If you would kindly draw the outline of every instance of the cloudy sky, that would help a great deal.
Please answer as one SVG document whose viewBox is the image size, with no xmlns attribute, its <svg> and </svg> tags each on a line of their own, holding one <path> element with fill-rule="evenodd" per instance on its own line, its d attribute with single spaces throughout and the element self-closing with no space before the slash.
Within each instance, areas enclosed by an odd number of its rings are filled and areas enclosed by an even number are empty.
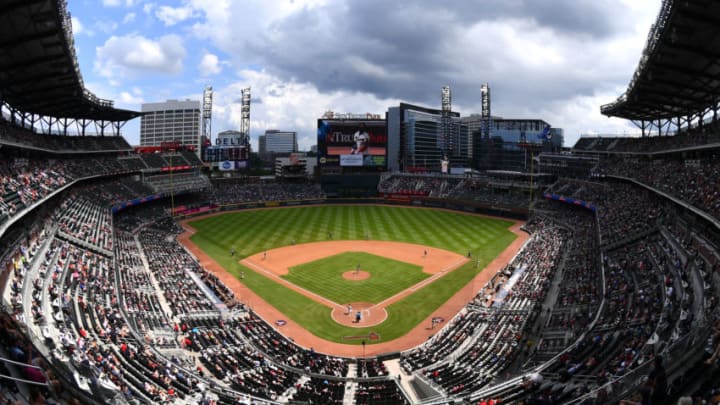
<svg viewBox="0 0 720 405">
<path fill-rule="evenodd" d="M 598 107 L 617 98 L 625 89 L 638 62 L 649 29 L 659 10 L 661 0 L 468 0 L 453 2 L 422 0 L 68 0 L 79 61 L 86 86 L 100 97 L 113 99 L 118 107 L 140 110 L 140 103 L 189 98 L 200 100 L 203 88 L 209 84 L 215 89 L 212 132 L 240 128 L 240 88 L 252 87 L 251 130 L 254 146 L 265 129 L 297 130 L 302 150 L 314 143 L 316 119 L 325 111 L 382 113 L 401 101 L 439 108 L 441 86 L 451 85 L 454 109 L 465 115 L 480 111 L 480 84 L 488 82 L 492 90 L 492 114 L 508 118 L 540 118 L 565 130 L 565 145 L 572 145 L 582 133 L 636 133 L 631 123 L 602 116 Z M 125 126 L 124 134 L 131 144 L 139 144 L 139 119 Z"/>
</svg>

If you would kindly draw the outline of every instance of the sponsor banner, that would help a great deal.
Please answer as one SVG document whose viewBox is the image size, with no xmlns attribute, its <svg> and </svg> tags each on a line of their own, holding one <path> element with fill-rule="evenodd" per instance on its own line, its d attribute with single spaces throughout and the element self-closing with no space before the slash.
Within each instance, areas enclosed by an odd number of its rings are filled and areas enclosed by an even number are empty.
<svg viewBox="0 0 720 405">
<path fill-rule="evenodd" d="M 174 166 L 170 167 L 170 166 L 163 167 L 161 168 L 161 172 L 173 171 L 190 170 L 192 167 L 188 165 L 181 165 L 179 166 Z"/>
<path fill-rule="evenodd" d="M 594 212 L 596 211 L 596 207 L 592 204 L 588 202 L 581 200 L 548 193 L 546 193 L 542 196 L 547 199 L 559 201 L 570 204 L 581 206 Z"/>
<path fill-rule="evenodd" d="M 245 169 L 249 167 L 247 160 L 240 160 L 236 161 L 230 160 L 226 160 L 224 161 L 218 162 L 218 169 L 221 171 L 229 171 L 240 170 Z"/>
<path fill-rule="evenodd" d="M 124 202 L 114 205 L 111 209 L 112 213 L 116 213 L 124 209 L 135 205 L 139 205 L 148 202 L 156 200 L 162 198 L 162 194 L 155 194 L 157 195 L 152 195 Z"/>
<path fill-rule="evenodd" d="M 340 166 L 363 166 L 363 155 L 355 154 L 356 155 L 349 154 L 351 155 L 340 155 Z"/>
<path fill-rule="evenodd" d="M 235 165 L 233 161 L 223 161 L 218 163 L 218 169 L 221 171 L 231 171 L 235 169 Z"/>
</svg>

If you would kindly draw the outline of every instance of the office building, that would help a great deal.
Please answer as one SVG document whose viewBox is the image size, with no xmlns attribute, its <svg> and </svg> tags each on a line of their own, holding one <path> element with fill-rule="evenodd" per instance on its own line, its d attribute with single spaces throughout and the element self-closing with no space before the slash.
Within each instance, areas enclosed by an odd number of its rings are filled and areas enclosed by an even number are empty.
<svg viewBox="0 0 720 405">
<path fill-rule="evenodd" d="M 158 146 L 166 142 L 178 142 L 182 145 L 191 145 L 196 151 L 200 151 L 201 121 L 201 110 L 200 101 L 187 100 L 183 101 L 173 100 L 162 102 L 141 104 L 142 115 L 140 125 L 140 146 Z"/>
<path fill-rule="evenodd" d="M 468 138 L 468 127 L 460 120 L 459 113 L 450 111 L 449 116 L 450 121 L 447 130 L 447 134 L 443 134 L 442 111 L 410 104 L 402 103 L 397 107 L 390 107 L 387 112 L 387 130 L 388 140 L 387 159 L 388 171 L 441 171 L 443 167 L 443 161 L 447 159 L 448 164 L 452 167 L 466 167 L 470 154 Z"/>
<path fill-rule="evenodd" d="M 260 135 L 258 145 L 260 157 L 264 157 L 272 155 L 285 154 L 293 153 L 298 151 L 297 135 L 296 132 L 288 131 L 270 130 L 266 130 L 264 135 Z"/>
</svg>

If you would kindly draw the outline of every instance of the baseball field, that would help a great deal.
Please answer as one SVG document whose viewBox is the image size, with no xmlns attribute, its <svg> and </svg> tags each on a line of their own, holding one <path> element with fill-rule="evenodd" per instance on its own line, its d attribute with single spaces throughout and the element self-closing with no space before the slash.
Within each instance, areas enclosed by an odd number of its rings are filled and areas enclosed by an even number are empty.
<svg viewBox="0 0 720 405">
<path fill-rule="evenodd" d="M 190 239 L 195 246 L 287 319 L 326 341 L 354 345 L 387 342 L 407 334 L 470 282 L 519 236 L 508 229 L 516 222 L 450 211 L 421 208 L 364 205 L 360 206 L 325 206 L 254 210 L 225 213 L 187 222 L 194 231 Z M 350 304 L 363 308 L 363 322 L 353 323 L 344 307 Z M 353 336 L 373 336 L 373 339 L 352 339 Z"/>
</svg>

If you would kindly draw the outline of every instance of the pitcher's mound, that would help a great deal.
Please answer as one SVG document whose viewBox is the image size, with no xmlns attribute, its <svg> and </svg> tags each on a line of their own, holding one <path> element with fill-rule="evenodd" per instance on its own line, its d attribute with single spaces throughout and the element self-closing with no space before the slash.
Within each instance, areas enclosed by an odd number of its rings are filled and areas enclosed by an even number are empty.
<svg viewBox="0 0 720 405">
<path fill-rule="evenodd" d="M 358 281 L 367 279 L 370 277 L 370 273 L 365 271 L 358 271 L 352 270 L 350 271 L 344 272 L 342 275 L 344 279 L 354 281 Z"/>
</svg>

